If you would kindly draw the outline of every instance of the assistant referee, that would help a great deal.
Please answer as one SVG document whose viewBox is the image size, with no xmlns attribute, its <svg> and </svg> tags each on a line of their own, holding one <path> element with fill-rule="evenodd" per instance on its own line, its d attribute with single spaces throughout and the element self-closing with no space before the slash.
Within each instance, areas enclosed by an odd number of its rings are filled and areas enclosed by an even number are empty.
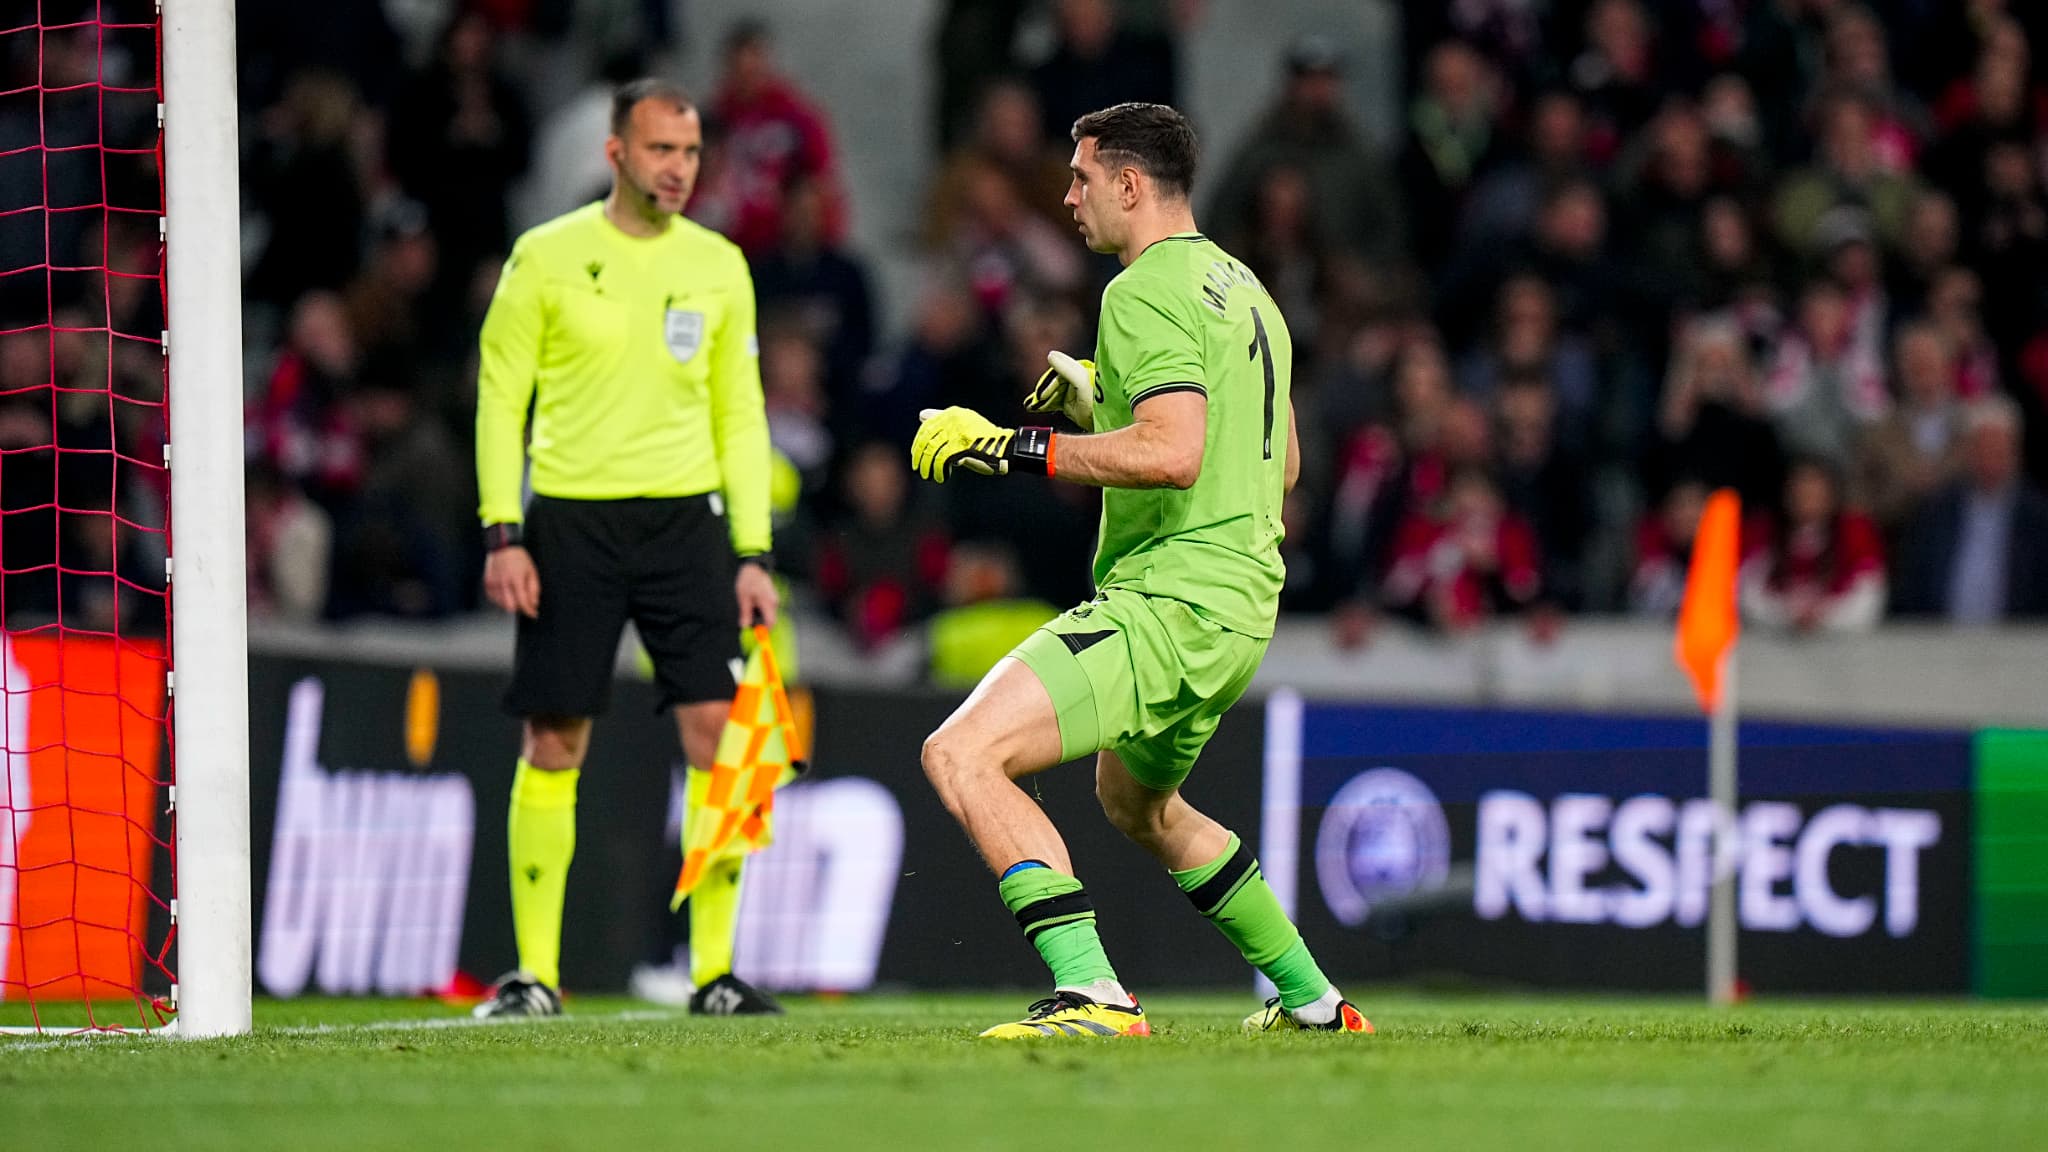
<svg viewBox="0 0 2048 1152">
<path fill-rule="evenodd" d="M 539 225 L 515 242 L 482 328 L 478 393 L 477 466 L 488 558 L 484 585 L 492 602 L 517 616 L 516 664 L 504 704 L 524 722 L 509 821 L 511 888 L 520 969 L 500 981 L 478 1016 L 559 1014 L 559 960 L 565 879 L 573 855 L 576 788 L 594 716 L 605 710 L 623 623 L 634 621 L 691 765 L 709 769 L 735 689 L 728 662 L 739 655 L 739 624 L 773 621 L 779 604 L 770 573 L 770 450 L 758 364 L 755 297 L 747 266 L 737 246 L 680 215 L 698 174 L 702 148 L 701 117 L 683 88 L 644 78 L 615 93 L 605 153 L 614 178 L 607 198 Z M 691 898 L 693 969 L 700 977 L 692 1010 L 722 1014 L 778 1012 L 778 1005 L 730 974 L 740 872 L 736 864 L 705 878 Z M 532 499 L 523 509 L 520 482 L 530 456 Z"/>
</svg>

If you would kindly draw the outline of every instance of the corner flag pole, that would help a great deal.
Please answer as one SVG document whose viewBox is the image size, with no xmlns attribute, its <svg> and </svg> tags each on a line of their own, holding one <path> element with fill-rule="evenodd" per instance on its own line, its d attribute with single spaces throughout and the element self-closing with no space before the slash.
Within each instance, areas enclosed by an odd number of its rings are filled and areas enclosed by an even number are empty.
<svg viewBox="0 0 2048 1152">
<path fill-rule="evenodd" d="M 1710 495 L 1695 536 L 1691 564 L 1674 644 L 1676 662 L 1690 676 L 1702 706 L 1710 718 L 1709 795 L 1716 811 L 1707 948 L 1707 990 L 1710 1001 L 1723 1005 L 1735 1001 L 1737 928 L 1733 842 L 1738 785 L 1737 765 L 1736 654 L 1739 631 L 1736 597 L 1741 509 L 1737 493 L 1724 488 Z"/>
<path fill-rule="evenodd" d="M 1707 949 L 1707 992 L 1711 1004 L 1732 1004 L 1736 998 L 1737 915 L 1732 843 L 1738 792 L 1737 756 L 1736 645 L 1731 642 L 1721 659 L 1719 697 L 1710 715 L 1709 796 L 1718 815 L 1710 868 L 1712 878 Z"/>
</svg>

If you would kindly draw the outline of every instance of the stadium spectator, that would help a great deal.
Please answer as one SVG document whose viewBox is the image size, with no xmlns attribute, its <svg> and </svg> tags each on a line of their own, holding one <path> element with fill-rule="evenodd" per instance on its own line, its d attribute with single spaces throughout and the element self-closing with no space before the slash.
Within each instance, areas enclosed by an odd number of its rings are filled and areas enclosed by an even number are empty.
<svg viewBox="0 0 2048 1152">
<path fill-rule="evenodd" d="M 976 116 L 976 100 L 985 94 L 989 76 L 999 75 L 1013 65 L 1011 50 L 1029 0 L 947 0 L 933 42 L 937 79 L 935 87 L 936 136 L 940 149 L 950 151 L 970 135 Z"/>
<path fill-rule="evenodd" d="M 1305 185 L 1310 231 L 1336 252 L 1356 254 L 1384 268 L 1397 259 L 1403 226 L 1399 194 L 1389 171 L 1344 104 L 1343 59 L 1335 44 L 1318 35 L 1297 39 L 1286 55 L 1286 75 L 1280 97 L 1255 121 L 1223 168 L 1206 217 L 1216 236 L 1248 238 L 1262 234 L 1261 224 L 1271 225 L 1271 174 L 1278 171 L 1296 172 Z M 1302 331 L 1288 312 L 1291 327 L 1300 338 Z M 1243 247 L 1232 245 L 1229 250 L 1248 256 Z"/>
<path fill-rule="evenodd" d="M 279 104 L 260 115 L 261 132 L 244 171 L 252 206 L 263 221 L 267 237 L 247 288 L 257 298 L 284 307 L 311 289 L 338 289 L 353 277 L 359 265 L 370 175 L 362 161 L 364 123 L 352 80 L 334 74 L 311 72 L 293 77 Z"/>
<path fill-rule="evenodd" d="M 1415 340 L 1401 354 L 1392 374 L 1393 410 L 1388 420 L 1373 419 L 1352 429 L 1333 444 L 1333 466 L 1327 507 L 1322 519 L 1320 568 L 1327 583 L 1322 596 L 1343 605 L 1374 599 L 1390 559 L 1396 534 L 1411 510 L 1429 506 L 1441 496 L 1448 476 L 1444 446 L 1456 398 L 1442 348 L 1433 341 Z M 1304 444 L 1316 436 L 1310 424 Z"/>
<path fill-rule="evenodd" d="M 760 340 L 759 359 L 762 389 L 771 446 L 797 470 L 807 493 L 816 494 L 824 485 L 832 463 L 834 442 L 828 419 L 829 407 L 823 358 L 820 349 L 805 329 L 791 324 L 768 330 Z"/>
<path fill-rule="evenodd" d="M 1639 522 L 1635 535 L 1633 564 L 1627 596 L 1629 610 L 1637 615 L 1662 620 L 1673 618 L 1681 604 L 1691 562 L 1691 551 L 1710 490 L 1697 479 L 1684 478 L 1671 485 L 1653 512 Z"/>
<path fill-rule="evenodd" d="M 1907 532 L 1900 557 L 1897 614 L 1905 616 L 1940 617 L 1957 624 L 1984 625 L 2010 619 L 2048 617 L 2048 498 L 2020 472 L 2021 422 L 2018 407 L 2007 398 L 1996 396 L 1973 402 L 1964 413 L 1965 477 L 1925 500 Z"/>
<path fill-rule="evenodd" d="M 1780 440 L 1792 454 L 1819 457 L 1846 468 L 1862 430 L 1883 416 L 1890 404 L 1880 359 L 1856 342 L 1849 299 L 1842 288 L 1829 279 L 1812 279 L 1802 293 L 1797 321 L 1780 339 L 1766 377 L 1765 397 Z"/>
<path fill-rule="evenodd" d="M 1071 234 L 1060 231 L 1024 203 L 1012 181 L 992 162 L 978 161 L 966 175 L 964 214 L 944 257 L 953 277 L 964 280 L 989 319 L 997 317 L 1019 296 L 1078 291 L 1086 271 L 1082 252 Z"/>
<path fill-rule="evenodd" d="M 251 617 L 309 624 L 321 617 L 327 601 L 333 530 L 330 517 L 266 463 L 252 463 L 245 469 L 245 495 L 247 510 L 247 541 L 248 610 Z"/>
<path fill-rule="evenodd" d="M 543 110 L 533 135 L 532 160 L 520 185 L 513 191 L 510 203 L 513 227 L 520 232 L 581 205 L 604 197 L 611 177 L 600 145 L 609 131 L 611 98 L 617 87 L 650 71 L 644 53 L 633 49 L 607 54 L 596 76 L 552 108 Z"/>
<path fill-rule="evenodd" d="M 1573 610 L 1583 602 L 1583 562 L 1589 530 L 1590 488 L 1586 469 L 1581 455 L 1560 438 L 1560 398 L 1549 377 L 1539 368 L 1522 368 L 1504 377 L 1495 402 L 1499 482 L 1506 507 L 1531 528 L 1536 538 L 1548 602 Z"/>
<path fill-rule="evenodd" d="M 1822 224 L 1833 213 L 1849 209 L 1867 214 L 1876 237 L 1888 249 L 1897 249 L 1903 241 L 1908 212 L 1919 190 L 1913 174 L 1887 168 L 1875 142 L 1874 113 L 1867 99 L 1852 92 L 1836 92 L 1822 102 L 1818 115 L 1819 147 L 1813 163 L 1789 174 L 1780 185 L 1773 202 L 1778 239 L 1795 257 L 1808 258 L 1821 254 Z"/>
<path fill-rule="evenodd" d="M 1704 317 L 1684 326 L 1661 399 L 1655 449 L 1644 472 L 1654 491 L 1666 491 L 1691 478 L 1710 488 L 1735 488 L 1747 508 L 1767 507 L 1782 493 L 1784 462 L 1777 435 L 1768 418 L 1747 342 L 1737 324 L 1725 318 Z"/>
<path fill-rule="evenodd" d="M 1899 315 L 1916 315 L 1925 311 L 1934 278 L 1958 259 L 1961 239 L 1961 229 L 1955 200 L 1940 190 L 1928 189 L 1916 197 L 1909 215 L 1905 241 L 1899 257 L 1886 266 L 1890 282 L 1888 291 L 1895 309 Z"/>
<path fill-rule="evenodd" d="M 433 292 L 439 266 L 437 234 L 429 229 L 424 208 L 415 202 L 401 199 L 387 203 L 378 214 L 375 240 L 362 271 L 343 293 L 351 330 L 354 334 L 365 376 L 404 380 L 432 404 L 446 388 L 446 382 L 437 378 L 445 365 L 431 362 L 452 360 L 456 353 L 457 326 L 444 299 Z"/>
<path fill-rule="evenodd" d="M 1893 343 L 1898 404 L 1868 431 L 1859 449 L 1856 489 L 1863 502 L 1893 540 L 1925 498 L 1952 482 L 1962 471 L 1964 439 L 1961 408 L 1956 398 L 1953 352 L 1940 328 L 1924 320 L 1903 325 Z"/>
<path fill-rule="evenodd" d="M 1475 249 L 1526 240 L 1533 230 L 1546 190 L 1588 173 L 1585 114 L 1577 95 L 1565 89 L 1553 89 L 1536 98 L 1521 139 L 1494 161 L 1476 185 L 1466 205 L 1459 229 L 1459 260 L 1469 262 Z"/>
<path fill-rule="evenodd" d="M 1483 58 L 1466 44 L 1448 40 L 1432 49 L 1425 63 L 1424 84 L 1408 110 L 1405 150 L 1398 169 L 1408 206 L 1411 256 L 1423 267 L 1436 267 L 1451 250 L 1455 228 L 1467 197 L 1498 148 L 1499 85 Z"/>
<path fill-rule="evenodd" d="M 782 236 L 786 192 L 800 177 L 818 182 L 825 202 L 822 239 L 835 244 L 843 240 L 847 225 L 847 212 L 837 170 L 836 151 L 824 114 L 776 66 L 769 26 L 749 18 L 733 25 L 725 40 L 721 74 L 710 109 L 710 118 L 718 122 L 735 212 L 729 225 L 720 228 L 751 257 L 769 248 Z"/>
<path fill-rule="evenodd" d="M 946 576 L 949 542 L 938 520 L 914 504 L 897 445 L 873 440 L 853 450 L 845 470 L 846 511 L 825 527 L 814 565 L 820 594 L 859 648 L 874 649 L 896 637 L 901 630 L 923 618 L 937 601 Z"/>
<path fill-rule="evenodd" d="M 1956 391 L 1961 399 L 1972 400 L 1992 394 L 2000 388 L 2000 353 L 1982 319 L 1983 285 L 1977 273 L 1966 266 L 1956 265 L 1944 269 L 1936 274 L 1930 285 L 1926 313 L 1944 332 L 1955 355 Z"/>
<path fill-rule="evenodd" d="M 1932 136 L 1932 123 L 1927 111 L 1912 94 L 1899 87 L 1894 80 L 1885 28 L 1873 12 L 1861 4 L 1841 4 L 1828 16 L 1825 31 L 1825 61 L 1820 90 L 1853 92 L 1867 102 L 1873 114 L 1873 145 L 1879 165 L 1895 172 L 1911 172 L 1920 148 Z"/>
<path fill-rule="evenodd" d="M 1974 264 L 1982 278 L 1983 317 L 1986 331 L 2006 346 L 2023 337 L 2037 314 L 2043 298 L 2043 266 L 2048 260 L 2048 206 L 2036 177 L 2031 140 L 2004 140 L 1986 152 L 1982 184 L 1985 197 L 1973 230 Z"/>
<path fill-rule="evenodd" d="M 1543 588 L 1539 546 L 1530 527 L 1507 508 L 1497 487 L 1483 471 L 1469 468 L 1455 475 L 1436 508 L 1411 514 L 1399 531 L 1381 598 L 1389 609 L 1448 633 L 1468 632 L 1494 617 L 1532 607 Z"/>
<path fill-rule="evenodd" d="M 1568 65 L 1567 78 L 1586 104 L 1589 122 L 1588 148 L 1596 163 L 1603 164 L 1617 154 L 1623 143 L 1649 122 L 1664 97 L 1667 79 L 1658 75 L 1658 54 L 1653 32 L 1640 0 L 1596 0 L 1587 11 L 1583 51 Z"/>
<path fill-rule="evenodd" d="M 1515 374 L 1533 374 L 1552 387 L 1556 407 L 1554 435 L 1571 445 L 1584 445 L 1590 434 L 1599 384 L 1597 359 L 1589 342 L 1579 333 L 1559 331 L 1555 294 L 1542 276 L 1521 273 L 1502 282 L 1496 311 L 1497 319 L 1491 342 L 1468 353 L 1458 365 L 1458 382 L 1461 393 L 1490 401 L 1501 391 L 1503 381 Z"/>
<path fill-rule="evenodd" d="M 1260 280 L 1288 320 L 1290 332 L 1296 342 L 1296 365 L 1312 372 L 1324 307 L 1336 297 L 1334 286 L 1343 250 L 1331 242 L 1315 209 L 1311 177 L 1302 169 L 1284 164 L 1264 169 L 1255 190 L 1254 204 L 1241 233 L 1224 233 L 1223 243 L 1244 262 Z"/>
<path fill-rule="evenodd" d="M 1876 525 L 1858 511 L 1845 506 L 1841 478 L 1832 462 L 1818 457 L 1797 458 L 1788 470 L 1784 497 L 1777 511 L 1753 519 L 1740 576 L 1741 609 L 1746 620 L 1765 629 L 1796 633 L 1869 631 L 1884 614 L 1888 587 L 1881 539 Z"/>
<path fill-rule="evenodd" d="M 981 94 L 972 138 L 947 153 L 929 192 L 922 232 L 927 248 L 941 252 L 954 243 L 968 213 L 975 180 L 990 165 L 1000 170 L 1011 182 L 1019 202 L 1064 234 L 1074 228 L 1071 213 L 1062 203 L 1071 175 L 1067 167 L 1067 151 L 1048 145 L 1034 94 L 1023 82 L 1006 78 L 990 82 Z"/>
<path fill-rule="evenodd" d="M 913 314 L 911 330 L 903 346 L 864 397 L 856 416 L 871 439 L 899 441 L 915 433 L 921 409 L 952 405 L 957 397 L 974 393 L 990 371 L 991 349 L 984 335 L 984 318 L 964 283 L 945 274 L 929 274 Z"/>
<path fill-rule="evenodd" d="M 298 301 L 291 312 L 287 341 L 248 425 L 254 457 L 275 469 L 286 481 L 297 485 L 327 511 L 339 519 L 361 483 L 365 462 L 360 435 L 347 402 L 358 386 L 359 352 L 343 301 L 334 293 L 311 292 Z"/>
<path fill-rule="evenodd" d="M 1112 0 L 1057 0 L 1053 7 L 1055 46 L 1050 56 L 1030 71 L 1046 136 L 1054 148 L 1068 148 L 1071 125 L 1085 113 L 1127 101 L 1174 104 L 1177 96 L 1177 76 L 1172 44 L 1160 38 L 1122 27 Z"/>
<path fill-rule="evenodd" d="M 808 178 L 799 180 L 787 191 L 782 235 L 777 245 L 750 261 L 761 315 L 798 327 L 823 355 L 824 387 L 835 430 L 845 430 L 858 403 L 858 388 L 875 342 L 875 317 L 866 264 L 858 255 L 826 238 L 827 188 Z"/>
<path fill-rule="evenodd" d="M 425 206 L 439 250 L 446 289 L 463 285 L 477 261 L 507 252 L 510 234 L 507 208 L 510 192 L 528 165 L 532 126 L 523 98 L 499 66 L 494 28 L 481 14 L 469 12 L 455 15 L 442 32 L 431 62 L 411 78 L 401 95 L 390 127 L 390 159 L 401 184 Z"/>
<path fill-rule="evenodd" d="M 471 559 L 475 551 L 475 500 L 468 469 L 438 421 L 420 410 L 412 392 L 398 381 L 372 378 L 347 396 L 348 423 L 356 432 L 363 461 L 359 488 L 334 518 L 332 571 L 326 615 L 337 620 L 372 613 L 403 618 L 438 618 L 472 605 L 469 595 L 483 567 Z"/>
</svg>

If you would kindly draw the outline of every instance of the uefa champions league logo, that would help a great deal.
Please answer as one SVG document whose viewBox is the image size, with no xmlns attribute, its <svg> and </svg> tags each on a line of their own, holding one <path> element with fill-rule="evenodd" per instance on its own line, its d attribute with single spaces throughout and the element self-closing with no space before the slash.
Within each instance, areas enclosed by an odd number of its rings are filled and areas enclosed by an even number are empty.
<svg viewBox="0 0 2048 1152">
<path fill-rule="evenodd" d="M 1338 920 L 1351 927 L 1364 923 L 1375 901 L 1444 882 L 1451 862 L 1448 824 L 1439 801 L 1423 782 L 1411 774 L 1392 768 L 1377 768 L 1354 777 L 1339 790 L 1324 811 L 1316 843 L 1316 870 L 1325 901 Z"/>
</svg>

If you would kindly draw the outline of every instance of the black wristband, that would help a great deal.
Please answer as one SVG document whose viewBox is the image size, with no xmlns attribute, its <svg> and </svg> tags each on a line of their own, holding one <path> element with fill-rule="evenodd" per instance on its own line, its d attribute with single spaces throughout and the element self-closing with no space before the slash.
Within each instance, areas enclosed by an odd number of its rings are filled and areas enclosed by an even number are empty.
<svg viewBox="0 0 2048 1152">
<path fill-rule="evenodd" d="M 739 564 L 755 564 L 771 575 L 775 572 L 775 564 L 772 552 L 763 551 L 755 553 L 739 555 L 738 560 Z"/>
<path fill-rule="evenodd" d="M 1044 427 L 1023 427 L 1017 429 L 1006 456 L 1017 470 L 1047 475 L 1052 473 L 1051 457 L 1054 434 L 1052 429 Z"/>
<path fill-rule="evenodd" d="M 523 524 L 516 522 L 502 522 L 485 525 L 483 529 L 486 552 L 494 552 L 508 547 L 523 546 Z"/>
</svg>

